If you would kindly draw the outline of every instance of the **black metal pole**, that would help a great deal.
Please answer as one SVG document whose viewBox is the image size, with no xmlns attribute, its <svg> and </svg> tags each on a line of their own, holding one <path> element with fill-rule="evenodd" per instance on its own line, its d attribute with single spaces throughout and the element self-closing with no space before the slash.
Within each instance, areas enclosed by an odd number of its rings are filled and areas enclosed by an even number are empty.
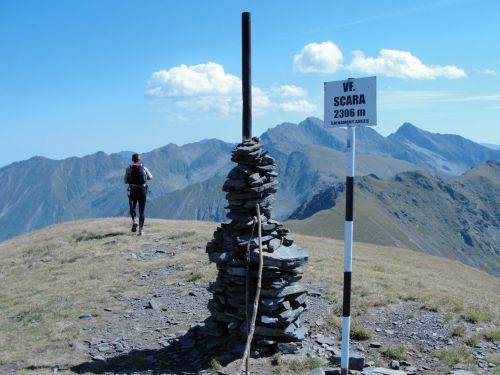
<svg viewBox="0 0 500 375">
<path fill-rule="evenodd" d="M 252 138 L 252 115 L 251 111 L 252 107 L 251 78 L 251 14 L 248 12 L 243 12 L 242 15 L 242 97 L 243 101 L 242 114 L 242 137 L 244 141 Z"/>
</svg>

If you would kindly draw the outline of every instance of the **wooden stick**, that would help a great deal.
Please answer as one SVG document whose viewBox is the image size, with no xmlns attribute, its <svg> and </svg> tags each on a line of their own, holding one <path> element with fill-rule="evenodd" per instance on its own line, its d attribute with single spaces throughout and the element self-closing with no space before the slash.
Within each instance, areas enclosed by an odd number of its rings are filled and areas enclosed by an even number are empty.
<svg viewBox="0 0 500 375">
<path fill-rule="evenodd" d="M 248 241 L 246 252 L 246 269 L 245 292 L 246 292 L 245 299 L 245 304 L 246 318 L 245 322 L 246 326 L 246 334 L 248 338 L 250 324 L 249 307 L 249 299 L 250 277 L 250 246 L 253 239 L 255 224 L 257 223 L 257 219 L 258 218 L 254 217 L 251 230 L 250 237 Z"/>
<path fill-rule="evenodd" d="M 243 367 L 245 367 L 245 374 L 249 375 L 249 364 L 251 343 L 253 338 L 254 333 L 259 301 L 261 288 L 263 265 L 262 235 L 262 227 L 261 223 L 260 208 L 258 203 L 256 206 L 258 225 L 259 247 L 259 266 L 256 292 L 253 307 L 252 317 L 251 321 L 249 334 L 248 334 L 243 357 L 240 369 L 240 374 L 243 371 Z"/>
</svg>

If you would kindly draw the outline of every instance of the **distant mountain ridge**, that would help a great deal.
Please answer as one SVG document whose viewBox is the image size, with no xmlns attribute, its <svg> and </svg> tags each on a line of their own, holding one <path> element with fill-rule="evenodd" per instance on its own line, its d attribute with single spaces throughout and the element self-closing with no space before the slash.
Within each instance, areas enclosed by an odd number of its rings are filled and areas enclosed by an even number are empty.
<svg viewBox="0 0 500 375">
<path fill-rule="evenodd" d="M 471 167 L 485 162 L 489 160 L 499 160 L 499 152 L 480 145 L 458 135 L 446 134 L 434 134 L 420 129 L 409 123 L 405 123 L 393 134 L 389 135 L 389 139 L 405 145 L 415 153 L 405 160 L 424 166 L 427 164 L 427 169 L 441 170 L 448 173 L 455 174 L 459 174 L 464 172 Z"/>
<path fill-rule="evenodd" d="M 488 148 L 496 150 L 500 150 L 500 145 L 487 143 L 482 143 L 480 144 Z"/>
<path fill-rule="evenodd" d="M 451 179 L 444 179 L 422 171 L 403 172 L 395 176 L 382 179 L 374 175 L 356 178 L 355 193 L 354 236 L 357 241 L 402 247 L 459 260 L 465 263 L 485 270 L 500 277 L 500 161 L 490 161 L 473 168 L 462 175 Z M 344 184 L 340 183 L 319 193 L 303 204 L 291 215 L 291 219 L 301 219 L 286 223 L 292 230 L 304 234 L 317 235 L 335 238 L 343 238 L 343 217 L 345 201 Z"/>
<path fill-rule="evenodd" d="M 0 168 L 0 195 L 4 198 L 0 202 L 0 241 L 54 223 L 82 218 L 127 215 L 126 187 L 122 181 L 124 169 L 129 164 L 130 150 L 110 155 L 100 152 L 80 158 L 75 157 L 57 161 L 39 157 L 16 163 Z M 230 160 L 230 154 L 235 145 L 214 139 L 179 146 L 172 144 L 142 154 L 144 162 L 154 174 L 154 180 L 150 185 L 148 215 L 157 217 L 223 221 L 225 217 L 225 200 L 220 181 L 234 165 Z M 325 128 L 320 119 L 308 118 L 299 124 L 284 123 L 268 130 L 261 137 L 267 152 L 276 159 L 280 183 L 273 212 L 277 218 L 286 218 L 304 202 L 315 194 L 344 179 L 345 129 Z M 384 138 L 372 128 L 357 128 L 357 175 L 375 174 L 380 177 L 392 176 L 397 173 L 423 168 L 432 173 L 458 174 L 489 159 L 500 160 L 500 152 L 474 143 L 458 136 L 433 134 L 419 129 L 409 124 L 405 124 L 396 133 Z M 440 143 L 445 149 L 439 149 Z"/>
<path fill-rule="evenodd" d="M 4 198 L 0 203 L 0 240 L 56 223 L 75 219 L 95 217 L 118 216 L 127 214 L 128 210 L 126 187 L 123 182 L 124 170 L 131 163 L 118 154 L 107 155 L 103 151 L 80 158 L 76 157 L 56 161 L 41 157 L 35 157 L 26 161 L 14 163 L 0 169 L 0 177 L 4 183 L 0 187 L 0 193 Z M 152 188 L 151 199 L 199 182 L 218 174 L 225 175 L 229 169 L 229 163 L 221 161 L 230 153 L 233 146 L 218 140 L 208 140 L 191 144 L 180 147 L 172 144 L 143 154 L 143 158 L 154 174 L 155 179 Z"/>
</svg>

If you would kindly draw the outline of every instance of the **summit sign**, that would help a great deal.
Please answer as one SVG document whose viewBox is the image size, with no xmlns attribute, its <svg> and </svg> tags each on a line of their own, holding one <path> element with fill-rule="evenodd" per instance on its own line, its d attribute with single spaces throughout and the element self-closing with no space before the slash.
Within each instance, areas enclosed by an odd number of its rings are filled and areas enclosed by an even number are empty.
<svg viewBox="0 0 500 375">
<path fill-rule="evenodd" d="M 376 125 L 376 77 L 366 77 L 357 79 L 351 78 L 344 80 L 324 83 L 324 124 L 328 127 L 347 127 L 346 152 L 346 174 L 345 197 L 346 206 L 345 213 L 344 244 L 344 278 L 342 312 L 341 375 L 348 374 L 349 364 L 350 311 L 351 297 L 352 263 L 353 236 L 354 196 L 355 156 L 355 131 L 357 126 L 371 126 Z"/>
<path fill-rule="evenodd" d="M 377 121 L 376 110 L 376 77 L 366 77 L 364 78 L 350 78 L 346 80 L 327 82 L 324 83 L 324 118 L 325 126 L 341 127 L 356 126 L 375 126 Z"/>
</svg>

